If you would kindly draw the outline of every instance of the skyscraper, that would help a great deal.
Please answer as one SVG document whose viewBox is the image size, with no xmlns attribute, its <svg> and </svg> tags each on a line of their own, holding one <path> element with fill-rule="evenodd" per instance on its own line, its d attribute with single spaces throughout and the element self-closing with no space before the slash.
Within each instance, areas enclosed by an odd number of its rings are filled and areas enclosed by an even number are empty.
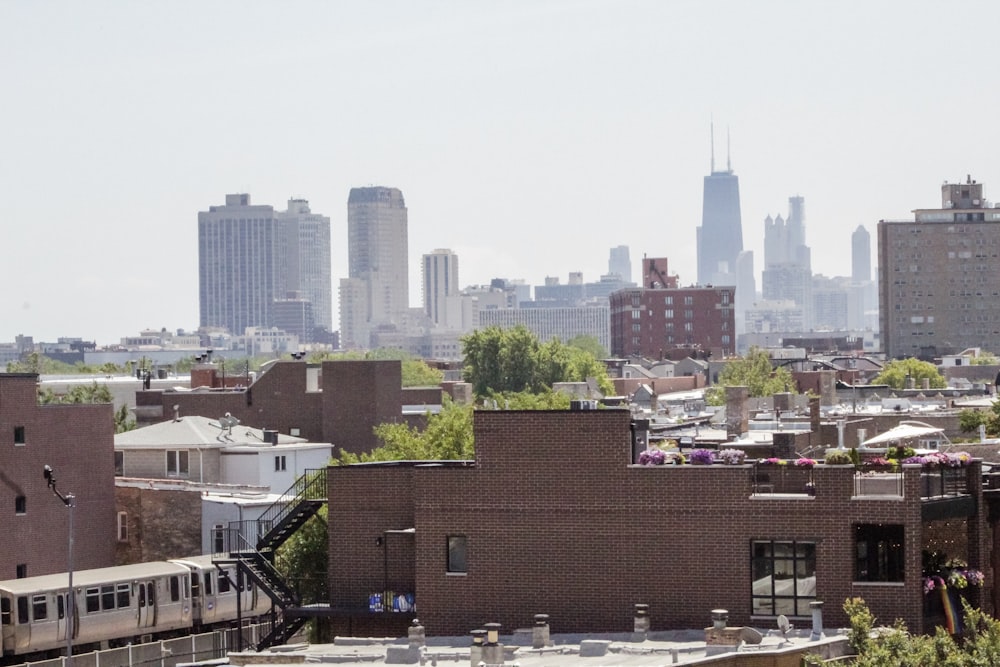
<svg viewBox="0 0 1000 667">
<path fill-rule="evenodd" d="M 610 248 L 609 262 L 608 264 L 609 268 L 608 273 L 612 275 L 617 275 L 622 282 L 628 283 L 632 283 L 632 269 L 629 251 L 629 247 L 625 244 Z"/>
<path fill-rule="evenodd" d="M 274 302 L 295 294 L 294 298 L 307 300 L 316 324 L 330 329 L 331 290 L 329 218 L 311 213 L 306 200 L 290 199 L 288 211 L 276 212 L 271 205 L 251 205 L 250 194 L 228 194 L 224 206 L 211 206 L 207 212 L 199 212 L 199 289 L 200 325 L 204 327 L 224 327 L 236 335 L 242 335 L 247 327 L 275 327 Z"/>
<path fill-rule="evenodd" d="M 852 249 L 852 281 L 856 283 L 863 283 L 871 281 L 871 242 L 870 235 L 863 225 L 859 225 L 851 237 Z"/>
<path fill-rule="evenodd" d="M 697 228 L 698 282 L 703 285 L 735 285 L 737 258 L 743 250 L 743 242 L 738 177 L 733 173 L 727 147 L 727 165 L 725 171 L 715 171 L 713 133 L 711 167 L 711 173 L 704 178 L 702 225 Z"/>
<path fill-rule="evenodd" d="M 762 274 L 762 298 L 767 301 L 793 301 L 802 311 L 802 321 L 805 329 L 811 328 L 813 305 L 811 261 L 811 251 L 805 243 L 805 223 L 804 198 L 800 196 L 789 197 L 789 213 L 787 219 L 783 219 L 779 213 L 773 220 L 769 215 L 765 220 L 764 246 L 765 250 L 765 264 Z"/>
<path fill-rule="evenodd" d="M 360 283 L 341 284 L 341 333 L 345 344 L 366 347 L 370 345 L 369 334 L 375 327 L 402 326 L 409 306 L 408 282 L 407 209 L 400 189 L 378 186 L 351 188 L 348 203 L 348 239 L 349 279 Z M 343 301 L 345 291 L 351 298 L 350 304 Z"/>
<path fill-rule="evenodd" d="M 279 252 L 282 242 L 273 207 L 268 205 L 250 205 L 250 194 L 228 194 L 224 206 L 211 206 L 208 212 L 198 212 L 199 287 L 200 327 L 225 327 L 233 334 L 242 335 L 247 326 L 270 326 L 271 310 L 275 298 L 284 296 L 284 256 Z"/>
<path fill-rule="evenodd" d="M 282 224 L 286 258 L 285 291 L 298 292 L 300 297 L 311 302 L 312 319 L 316 327 L 332 330 L 332 295 L 330 218 L 311 212 L 308 201 L 304 199 L 289 199 L 287 211 L 275 214 Z M 288 295 L 279 295 L 283 298 Z"/>
<path fill-rule="evenodd" d="M 458 256 L 448 249 L 436 249 L 432 253 L 423 255 L 422 260 L 423 294 L 424 311 L 435 325 L 448 326 L 447 307 L 447 298 L 459 295 L 458 270 Z"/>
</svg>

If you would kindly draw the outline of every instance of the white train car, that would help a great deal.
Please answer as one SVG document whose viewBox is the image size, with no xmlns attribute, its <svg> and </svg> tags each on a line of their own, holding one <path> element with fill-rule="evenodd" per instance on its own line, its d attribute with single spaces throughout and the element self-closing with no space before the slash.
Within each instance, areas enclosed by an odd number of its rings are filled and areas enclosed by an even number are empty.
<svg viewBox="0 0 1000 667">
<path fill-rule="evenodd" d="M 66 600 L 68 577 L 65 573 L 0 581 L 0 631 L 4 656 L 18 655 L 62 649 L 66 644 L 66 633 L 72 628 L 72 641 L 75 646 L 108 643 L 188 629 L 192 626 L 191 568 L 176 562 L 154 562 L 74 572 L 73 623 L 67 623 Z"/>
<path fill-rule="evenodd" d="M 237 621 L 238 617 L 246 620 L 259 616 L 268 611 L 271 599 L 245 577 L 243 591 L 237 591 L 239 579 L 236 572 L 237 566 L 233 564 L 217 565 L 213 563 L 211 554 L 172 560 L 171 562 L 183 565 L 191 571 L 193 624 L 197 627 Z"/>
</svg>

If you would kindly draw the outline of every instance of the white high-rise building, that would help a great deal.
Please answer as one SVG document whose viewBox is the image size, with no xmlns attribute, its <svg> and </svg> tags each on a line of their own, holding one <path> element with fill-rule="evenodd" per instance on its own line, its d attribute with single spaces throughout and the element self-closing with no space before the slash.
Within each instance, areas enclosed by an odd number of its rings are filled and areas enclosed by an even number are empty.
<svg viewBox="0 0 1000 667">
<path fill-rule="evenodd" d="M 423 300 L 424 312 L 434 324 L 440 327 L 449 327 L 447 302 L 449 297 L 459 295 L 458 256 L 448 249 L 437 249 L 430 253 L 422 256 Z"/>
<path fill-rule="evenodd" d="M 302 199 L 289 199 L 287 210 L 276 214 L 282 224 L 287 254 L 285 289 L 290 292 L 298 292 L 300 296 L 310 302 L 313 322 L 317 326 L 332 331 L 332 294 L 330 218 L 310 211 L 308 200 Z"/>
<path fill-rule="evenodd" d="M 347 318 L 343 302 L 341 306 L 341 335 L 344 343 L 364 348 L 370 347 L 368 333 L 376 328 L 401 327 L 407 318 L 409 305 L 408 278 L 408 230 L 407 211 L 401 191 L 395 188 L 374 186 L 351 189 L 348 204 L 348 245 L 349 279 L 359 281 L 363 291 L 358 293 L 359 285 L 352 283 L 348 290 L 352 298 Z M 343 296 L 345 287 L 342 280 L 341 291 Z M 359 316 L 363 312 L 363 323 Z"/>
</svg>

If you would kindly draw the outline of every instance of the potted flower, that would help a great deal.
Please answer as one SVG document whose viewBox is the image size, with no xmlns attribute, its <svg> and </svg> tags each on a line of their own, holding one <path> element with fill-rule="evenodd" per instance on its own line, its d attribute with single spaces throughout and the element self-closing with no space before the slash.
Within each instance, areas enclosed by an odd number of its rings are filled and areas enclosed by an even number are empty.
<svg viewBox="0 0 1000 667">
<path fill-rule="evenodd" d="M 666 462 L 666 452 L 657 448 L 651 448 L 641 452 L 638 459 L 638 463 L 642 465 L 664 465 Z"/>
<path fill-rule="evenodd" d="M 715 456 L 713 451 L 708 449 L 693 449 L 689 454 L 689 460 L 692 464 L 699 465 L 710 465 L 714 462 Z"/>
<path fill-rule="evenodd" d="M 801 457 L 794 462 L 797 467 L 811 468 L 815 466 L 817 462 L 813 459 L 805 457 Z"/>
<path fill-rule="evenodd" d="M 745 451 L 738 449 L 723 449 L 718 452 L 718 459 L 722 462 L 729 465 L 737 465 L 742 464 L 746 456 Z"/>
</svg>

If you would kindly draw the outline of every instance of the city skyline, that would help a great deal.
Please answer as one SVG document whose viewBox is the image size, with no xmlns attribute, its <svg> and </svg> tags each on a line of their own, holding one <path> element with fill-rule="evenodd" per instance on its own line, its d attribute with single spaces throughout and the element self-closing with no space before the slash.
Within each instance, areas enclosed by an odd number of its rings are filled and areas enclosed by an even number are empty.
<svg viewBox="0 0 1000 667">
<path fill-rule="evenodd" d="M 755 252 L 757 277 L 763 268 L 763 221 L 793 195 L 808 198 L 813 271 L 827 275 L 850 275 L 851 234 L 861 224 L 872 235 L 879 219 L 910 219 L 912 208 L 935 207 L 934 187 L 971 176 L 988 185 L 1000 183 L 991 149 L 1000 130 L 990 117 L 991 26 L 1000 18 L 1000 6 L 984 2 L 965 4 L 956 28 L 941 31 L 937 2 L 802 4 L 796 3 L 518 2 L 484 6 L 450 2 L 364 4 L 190 3 L 150 6 L 100 0 L 85 5 L 13 1 L 0 4 L 0 79 L 18 100 L 0 110 L 7 133 L 0 163 L 0 205 L 8 280 L 0 290 L 0 342 L 24 333 L 42 341 L 73 335 L 105 345 L 142 329 L 193 329 L 199 321 L 195 213 L 224 192 L 245 192 L 261 203 L 302 198 L 331 219 L 331 277 L 347 276 L 347 198 L 350 188 L 371 183 L 401 189 L 409 207 L 409 306 L 420 306 L 420 256 L 447 247 L 461 258 L 463 284 L 483 284 L 496 277 L 521 278 L 532 286 L 579 270 L 588 282 L 607 272 L 607 248 L 627 244 L 636 264 L 643 255 L 669 258 L 683 285 L 697 282 L 696 229 L 701 219 L 702 180 L 710 170 L 710 125 L 728 134 L 732 170 L 739 175 L 745 249 Z M 955 105 L 952 90 L 977 90 L 976 104 Z M 39 39 L 59 47 L 39 49 Z"/>
</svg>

